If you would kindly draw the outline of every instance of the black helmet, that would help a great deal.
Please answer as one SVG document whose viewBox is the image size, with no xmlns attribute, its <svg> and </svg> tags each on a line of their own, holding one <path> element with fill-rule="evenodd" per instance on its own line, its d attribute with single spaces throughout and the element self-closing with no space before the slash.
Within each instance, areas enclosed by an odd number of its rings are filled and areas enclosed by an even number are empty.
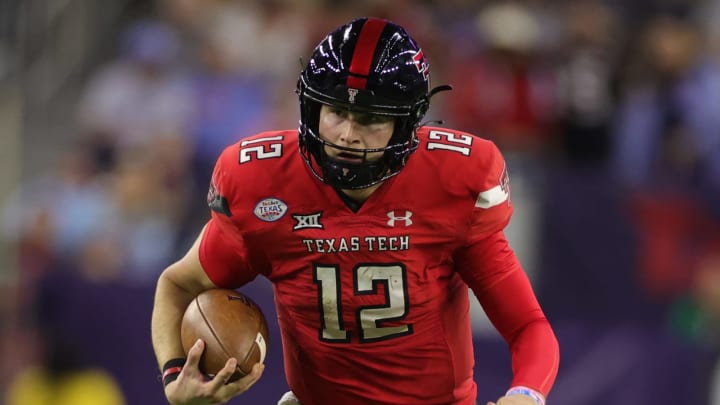
<svg viewBox="0 0 720 405">
<path fill-rule="evenodd" d="M 317 178 L 340 189 L 359 189 L 371 186 L 396 175 L 405 165 L 410 154 L 417 149 L 419 142 L 415 134 L 420 121 L 428 110 L 430 97 L 433 92 L 429 92 L 429 75 L 428 64 L 421 49 L 402 27 L 386 20 L 360 17 L 330 33 L 316 48 L 299 78 L 297 88 L 301 111 L 299 134 L 299 143 L 302 156 Z M 365 157 L 361 163 L 336 162 L 325 153 L 324 146 L 356 152 L 358 150 L 335 145 L 320 138 L 318 131 L 320 108 L 323 103 L 352 111 L 390 116 L 395 118 L 394 132 L 387 146 L 382 148 L 362 150 Z M 370 162 L 366 160 L 367 153 L 385 152 L 379 160 Z M 449 89 L 447 85 L 437 90 Z"/>
</svg>

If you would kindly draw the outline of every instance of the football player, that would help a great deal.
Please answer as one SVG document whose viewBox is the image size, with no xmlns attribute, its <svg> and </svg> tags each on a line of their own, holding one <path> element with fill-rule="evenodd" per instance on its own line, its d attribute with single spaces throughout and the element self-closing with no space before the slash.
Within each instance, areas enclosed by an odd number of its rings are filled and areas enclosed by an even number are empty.
<svg viewBox="0 0 720 405">
<path fill-rule="evenodd" d="M 168 267 L 159 278 L 152 321 L 153 345 L 163 376 L 166 397 L 172 405 L 221 403 L 241 394 L 262 376 L 263 365 L 257 364 L 250 375 L 226 385 L 237 363 L 234 358 L 210 381 L 197 369 L 204 342 L 198 342 L 185 357 L 178 329 L 186 306 L 201 291 L 217 287 L 238 288 L 262 275 L 273 283 L 283 349 L 285 372 L 292 394 L 284 396 L 304 405 L 333 404 L 475 404 L 477 398 L 468 291 L 470 287 L 510 349 L 513 377 L 497 405 L 542 405 L 555 380 L 559 358 L 558 343 L 523 270 L 503 233 L 512 213 L 508 175 L 502 155 L 492 142 L 462 131 L 421 124 L 433 94 L 450 87 L 429 88 L 429 64 L 421 48 L 402 27 L 383 19 L 359 18 L 333 31 L 316 47 L 297 81 L 301 117 L 299 130 L 275 130 L 254 135 L 226 148 L 217 161 L 207 201 L 213 215 L 186 256 Z"/>
</svg>

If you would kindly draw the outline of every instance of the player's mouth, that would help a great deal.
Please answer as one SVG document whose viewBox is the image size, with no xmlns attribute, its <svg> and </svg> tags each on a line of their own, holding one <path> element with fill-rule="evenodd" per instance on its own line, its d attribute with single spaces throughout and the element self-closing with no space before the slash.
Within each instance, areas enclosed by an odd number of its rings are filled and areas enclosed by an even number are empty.
<svg viewBox="0 0 720 405">
<path fill-rule="evenodd" d="M 362 154 L 358 155 L 359 154 L 354 154 L 347 152 L 342 152 L 332 157 L 336 161 L 355 164 L 359 164 L 363 162 L 364 158 Z"/>
</svg>

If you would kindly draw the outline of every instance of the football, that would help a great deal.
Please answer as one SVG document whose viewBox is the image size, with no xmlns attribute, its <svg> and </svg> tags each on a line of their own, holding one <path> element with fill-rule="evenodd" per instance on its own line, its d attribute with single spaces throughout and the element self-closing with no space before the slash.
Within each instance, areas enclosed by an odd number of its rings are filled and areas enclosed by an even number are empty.
<svg viewBox="0 0 720 405">
<path fill-rule="evenodd" d="M 269 346 L 267 321 L 258 305 L 245 295 L 231 289 L 211 289 L 200 294 L 189 304 L 184 314 L 181 326 L 181 340 L 186 354 L 198 339 L 205 341 L 205 348 L 200 361 L 200 370 L 211 378 L 221 370 L 229 358 L 234 357 L 237 361 L 236 371 L 229 381 L 234 381 L 250 373 L 253 365 L 264 360 Z"/>
</svg>

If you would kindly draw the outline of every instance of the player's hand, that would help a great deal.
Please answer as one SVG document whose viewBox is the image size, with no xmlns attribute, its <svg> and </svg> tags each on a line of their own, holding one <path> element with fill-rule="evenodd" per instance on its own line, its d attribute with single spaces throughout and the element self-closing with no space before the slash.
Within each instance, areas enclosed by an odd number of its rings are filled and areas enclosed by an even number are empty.
<svg viewBox="0 0 720 405">
<path fill-rule="evenodd" d="M 498 399 L 497 402 L 487 402 L 487 405 L 538 405 L 537 401 L 531 397 L 526 395 L 516 394 L 517 395 L 504 396 Z"/>
<path fill-rule="evenodd" d="M 204 347 L 203 340 L 199 340 L 188 352 L 188 356 L 185 364 L 177 379 L 165 386 L 165 394 L 171 405 L 198 405 L 223 404 L 248 390 L 261 376 L 265 366 L 259 363 L 255 364 L 250 374 L 233 382 L 227 383 L 236 370 L 237 360 L 233 358 L 229 359 L 223 368 L 211 380 L 207 380 L 205 376 L 199 369 L 199 363 Z"/>
</svg>

